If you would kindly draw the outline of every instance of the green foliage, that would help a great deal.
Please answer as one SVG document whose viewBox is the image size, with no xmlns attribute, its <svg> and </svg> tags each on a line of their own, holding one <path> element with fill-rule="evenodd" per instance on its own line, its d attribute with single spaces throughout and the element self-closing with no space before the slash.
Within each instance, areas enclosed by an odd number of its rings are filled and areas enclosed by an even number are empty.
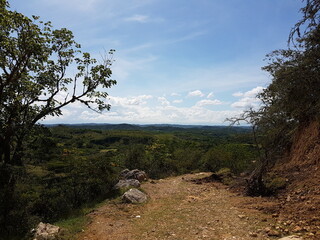
<svg viewBox="0 0 320 240">
<path fill-rule="evenodd" d="M 320 116 L 320 69 L 319 65 L 320 55 L 320 24 L 312 26 L 312 30 L 297 39 L 299 43 L 299 49 L 278 50 L 273 52 L 267 56 L 270 62 L 266 67 L 262 68 L 269 72 L 272 77 L 272 82 L 258 97 L 261 99 L 263 104 L 261 108 L 255 112 L 256 117 L 254 122 L 258 127 L 258 129 L 263 137 L 260 140 L 266 151 L 269 159 L 275 159 L 282 155 L 290 146 L 293 134 L 297 128 L 319 118 Z"/>
<path fill-rule="evenodd" d="M 287 179 L 282 177 L 272 177 L 266 180 L 266 187 L 268 191 L 272 193 L 276 193 L 279 190 L 284 189 L 287 185 Z"/>
<path fill-rule="evenodd" d="M 204 156 L 203 159 L 206 168 L 210 171 L 215 172 L 223 168 L 227 168 L 231 169 L 233 173 L 240 173 L 246 170 L 251 169 L 255 166 L 255 162 L 257 161 L 258 157 L 257 151 L 252 145 L 244 144 L 223 144 L 210 148 Z"/>
<path fill-rule="evenodd" d="M 303 17 L 292 29 L 289 36 L 289 45 L 291 42 L 295 48 L 274 51 L 266 56 L 270 63 L 262 69 L 270 73 L 272 80 L 271 84 L 257 96 L 262 102 L 260 109 L 249 109 L 239 116 L 228 120 L 233 124 L 243 121 L 251 125 L 253 132 L 253 139 L 259 151 L 260 162 L 248 181 L 247 193 L 250 195 L 258 195 L 265 194 L 266 190 L 263 179 L 268 167 L 272 166 L 279 159 L 290 150 L 294 134 L 298 128 L 303 127 L 313 121 L 319 121 L 320 115 L 320 23 L 320 4 L 319 0 L 305 0 L 305 6 L 301 10 Z M 272 183 L 271 188 L 277 188 L 282 185 L 280 180 Z"/>
<path fill-rule="evenodd" d="M 221 168 L 220 170 L 215 173 L 221 180 L 222 183 L 226 185 L 230 185 L 234 182 L 234 178 L 233 174 L 229 168 Z"/>
<path fill-rule="evenodd" d="M 117 83 L 110 79 L 111 73 L 112 55 L 115 51 L 110 49 L 109 56 L 100 64 L 87 53 L 81 53 L 80 46 L 74 39 L 73 33 L 65 28 L 59 29 L 54 29 L 50 22 L 43 22 L 36 16 L 29 18 L 20 13 L 10 10 L 8 1 L 0 1 L 0 8 L 0 184 L 0 232 L 6 230 L 11 232 L 12 218 L 16 222 L 23 221 L 25 217 L 23 211 L 16 212 L 16 206 L 25 203 L 20 201 L 20 183 L 23 183 L 25 174 L 30 178 L 28 174 L 17 173 L 16 166 L 22 166 L 26 164 L 44 164 L 53 160 L 50 166 L 40 166 L 51 172 L 49 183 L 44 180 L 45 184 L 60 183 L 73 177 L 71 173 L 66 174 L 71 165 L 58 158 L 59 154 L 55 147 L 58 143 L 44 131 L 35 137 L 35 131 L 39 131 L 40 127 L 35 124 L 47 116 L 60 116 L 62 108 L 77 101 L 98 112 L 111 107 L 104 101 L 108 95 L 105 90 Z M 75 203 L 68 198 L 63 198 L 69 191 L 62 186 L 58 192 L 55 188 L 45 189 L 43 195 L 39 196 L 42 200 L 44 206 L 46 197 L 53 200 L 47 202 L 50 207 L 37 215 L 52 217 L 61 200 L 62 208 L 61 212 L 67 212 Z M 99 188 L 101 180 L 97 178 L 93 183 L 89 182 L 88 186 L 95 189 L 95 194 L 103 190 Z M 74 78 L 66 76 L 67 69 L 72 63 L 77 69 Z M 76 188 L 81 196 L 85 196 L 86 187 L 77 184 Z M 81 162 L 81 166 L 93 169 L 93 165 Z M 35 174 L 32 179 L 43 178 L 42 174 Z M 57 201 L 55 195 L 61 193 L 62 198 Z M 90 197 L 86 196 L 78 201 L 85 201 Z M 42 206 L 40 201 L 35 200 L 35 204 Z M 55 176 L 60 172 L 61 176 Z M 78 177 L 80 173 L 74 173 Z"/>
<path fill-rule="evenodd" d="M 247 137 L 247 130 L 234 128 L 224 132 L 220 129 L 192 129 L 171 131 L 168 127 L 164 132 L 135 130 L 118 130 L 82 129 L 63 126 L 58 126 L 47 129 L 42 127 L 33 130 L 33 134 L 28 140 L 23 161 L 28 164 L 23 167 L 15 167 L 16 187 L 12 193 L 0 193 L 5 195 L 12 194 L 11 210 L 7 222 L 6 230 L 16 231 L 16 227 L 21 225 L 20 229 L 22 233 L 26 232 L 40 221 L 53 222 L 72 216 L 70 221 L 66 220 L 61 222 L 74 231 L 81 229 L 81 224 L 73 227 L 75 221 L 71 220 L 76 212 L 91 203 L 110 197 L 119 196 L 119 192 L 112 189 L 117 180 L 119 172 L 125 168 L 132 169 L 136 168 L 146 171 L 151 178 L 162 178 L 172 175 L 182 174 L 200 170 L 215 170 L 211 166 L 219 164 L 219 168 L 228 167 L 234 172 L 241 172 L 244 168 L 249 166 L 256 155 L 255 150 Z M 205 158 L 206 154 L 214 157 L 212 149 L 217 149 L 228 156 L 228 161 L 221 161 L 215 155 L 217 164 L 213 158 Z M 72 235 L 69 231 L 66 236 Z"/>
</svg>

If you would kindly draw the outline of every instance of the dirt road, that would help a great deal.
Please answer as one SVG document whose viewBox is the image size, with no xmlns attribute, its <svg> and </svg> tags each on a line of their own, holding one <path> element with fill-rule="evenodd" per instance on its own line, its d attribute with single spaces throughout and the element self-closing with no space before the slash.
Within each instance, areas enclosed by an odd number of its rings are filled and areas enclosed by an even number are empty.
<svg viewBox="0 0 320 240">
<path fill-rule="evenodd" d="M 208 172 L 199 174 L 187 175 L 149 182 L 142 185 L 142 189 L 149 195 L 150 199 L 147 203 L 140 205 L 123 204 L 118 201 L 112 201 L 103 206 L 90 214 L 92 221 L 83 232 L 78 235 L 77 240 L 115 240 L 168 239 L 193 240 L 197 239 L 230 240 L 269 239 L 265 231 L 272 223 L 272 218 L 256 210 L 246 208 L 242 207 L 247 200 L 246 198 L 232 193 L 218 183 L 208 183 L 196 184 L 190 180 L 207 176 Z"/>
</svg>

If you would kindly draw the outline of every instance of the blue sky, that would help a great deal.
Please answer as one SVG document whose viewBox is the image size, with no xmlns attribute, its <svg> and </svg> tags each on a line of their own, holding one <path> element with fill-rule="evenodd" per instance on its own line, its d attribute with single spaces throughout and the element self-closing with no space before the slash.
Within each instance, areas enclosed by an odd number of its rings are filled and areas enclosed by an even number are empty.
<svg viewBox="0 0 320 240">
<path fill-rule="evenodd" d="M 261 67 L 267 64 L 264 60 L 265 55 L 273 50 L 287 47 L 287 40 L 290 29 L 301 16 L 299 9 L 303 6 L 300 0 L 27 0 L 10 0 L 11 9 L 21 12 L 28 16 L 37 15 L 46 21 L 50 20 L 55 28 L 65 27 L 73 31 L 76 41 L 82 45 L 82 49 L 89 52 L 98 59 L 105 50 L 115 49 L 115 62 L 112 67 L 113 73 L 112 77 L 119 83 L 108 91 L 111 110 L 99 115 L 76 103 L 65 108 L 61 117 L 45 119 L 44 123 L 137 123 L 141 124 L 160 123 L 216 125 L 224 124 L 224 118 L 234 116 L 250 106 L 259 106 L 255 95 L 269 84 L 270 78 L 266 72 L 261 71 Z"/>
</svg>

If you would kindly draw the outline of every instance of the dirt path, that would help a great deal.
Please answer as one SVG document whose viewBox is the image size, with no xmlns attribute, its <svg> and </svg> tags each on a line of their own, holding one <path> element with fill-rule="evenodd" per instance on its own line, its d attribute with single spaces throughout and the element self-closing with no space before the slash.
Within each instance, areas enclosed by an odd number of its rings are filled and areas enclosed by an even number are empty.
<svg viewBox="0 0 320 240">
<path fill-rule="evenodd" d="M 210 183 L 196 184 L 190 180 L 196 178 L 204 177 L 208 173 L 201 173 L 199 174 L 179 176 L 153 182 L 147 182 L 141 186 L 151 198 L 146 204 L 138 205 L 123 204 L 119 202 L 110 202 L 90 214 L 92 221 L 82 233 L 77 238 L 77 240 L 115 240 L 168 239 L 193 240 L 197 239 L 230 240 L 269 239 L 264 230 L 267 227 L 271 224 L 272 218 L 256 210 L 240 207 L 244 205 L 247 199 L 230 192 L 221 185 L 217 183 Z"/>
</svg>

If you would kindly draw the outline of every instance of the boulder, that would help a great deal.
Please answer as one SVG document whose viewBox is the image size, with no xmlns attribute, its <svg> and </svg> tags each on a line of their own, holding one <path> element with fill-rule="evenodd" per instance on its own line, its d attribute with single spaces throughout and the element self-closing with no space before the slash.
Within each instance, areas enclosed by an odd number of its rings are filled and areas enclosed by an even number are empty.
<svg viewBox="0 0 320 240">
<path fill-rule="evenodd" d="M 47 223 L 44 223 L 40 222 L 35 230 L 34 239 L 32 240 L 56 240 L 59 238 L 60 228 L 57 226 L 52 225 Z"/>
<path fill-rule="evenodd" d="M 125 175 L 126 176 L 129 171 L 130 173 L 130 170 L 129 169 L 125 169 L 120 172 L 120 177 L 121 179 L 125 179 Z"/>
<path fill-rule="evenodd" d="M 138 171 L 140 172 L 136 173 L 135 177 L 137 180 L 141 182 L 142 181 L 146 181 L 148 178 L 145 172 L 143 171 Z"/>
<path fill-rule="evenodd" d="M 147 180 L 147 176 L 145 172 L 140 170 L 136 169 L 130 171 L 129 169 L 127 169 L 123 170 L 120 174 L 120 178 L 125 179 L 136 179 L 141 182 L 142 181 L 143 181 Z"/>
<path fill-rule="evenodd" d="M 134 179 L 126 179 L 124 180 L 119 180 L 119 181 L 114 187 L 114 189 L 128 188 L 133 187 L 140 187 L 140 182 L 138 180 Z"/>
<path fill-rule="evenodd" d="M 147 195 L 139 190 L 134 188 L 129 190 L 122 195 L 122 199 L 124 202 L 131 203 L 143 203 L 147 201 Z"/>
</svg>

